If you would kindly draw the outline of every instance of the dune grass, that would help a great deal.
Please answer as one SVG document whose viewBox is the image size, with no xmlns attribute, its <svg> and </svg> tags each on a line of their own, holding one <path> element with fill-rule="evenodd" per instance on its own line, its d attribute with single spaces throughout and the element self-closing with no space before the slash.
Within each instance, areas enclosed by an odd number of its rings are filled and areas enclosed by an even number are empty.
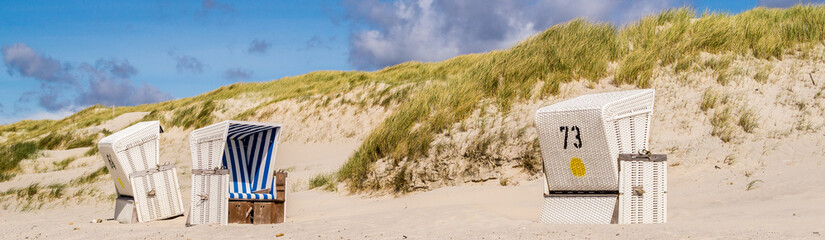
<svg viewBox="0 0 825 240">
<path fill-rule="evenodd" d="M 308 186 L 309 189 L 313 189 L 318 188 L 323 190 L 332 192 L 337 191 L 337 187 L 335 179 L 335 174 L 331 173 L 319 173 L 309 179 Z"/>
<path fill-rule="evenodd" d="M 711 117 L 710 121 L 712 128 L 711 135 L 719 137 L 723 142 L 728 142 L 732 141 L 735 137 L 735 132 L 730 122 L 733 118 L 732 113 L 732 107 L 726 106 L 723 108 L 717 109 Z"/>
<path fill-rule="evenodd" d="M 716 91 L 711 88 L 707 88 L 704 92 L 702 96 L 700 104 L 700 108 L 703 112 L 707 112 L 710 109 L 714 109 L 719 101 L 720 96 L 719 95 Z"/>
<path fill-rule="evenodd" d="M 70 157 L 60 161 L 54 162 L 53 163 L 55 170 L 63 170 L 67 169 L 69 165 L 77 159 L 76 157 Z"/>
<path fill-rule="evenodd" d="M 746 107 L 743 107 L 740 112 L 740 115 L 737 124 L 739 126 L 747 133 L 752 133 L 754 129 L 758 127 L 758 122 L 757 115 L 754 109 Z"/>
<path fill-rule="evenodd" d="M 108 169 L 104 166 L 92 172 L 87 173 L 70 181 L 70 184 L 74 186 L 82 185 L 92 183 L 98 180 L 99 177 L 105 175 L 109 173 Z"/>
<path fill-rule="evenodd" d="M 8 181 L 15 176 L 15 172 L 19 170 L 21 160 L 29 159 L 35 156 L 38 150 L 37 145 L 33 142 L 23 142 L 21 143 L 16 143 L 6 146 L 0 146 L 0 169 L 0 182 Z"/>
<path fill-rule="evenodd" d="M 97 144 L 94 144 L 91 148 L 84 153 L 84 156 L 93 156 L 98 154 L 99 152 L 99 148 Z"/>
</svg>

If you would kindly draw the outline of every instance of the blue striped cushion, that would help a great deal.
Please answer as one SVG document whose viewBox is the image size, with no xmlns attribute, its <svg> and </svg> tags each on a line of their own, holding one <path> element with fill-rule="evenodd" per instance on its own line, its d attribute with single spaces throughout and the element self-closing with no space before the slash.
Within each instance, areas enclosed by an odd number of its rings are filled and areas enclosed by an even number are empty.
<svg viewBox="0 0 825 240">
<path fill-rule="evenodd" d="M 273 172 L 273 160 L 275 152 L 275 143 L 279 128 L 275 127 L 267 126 L 232 124 L 229 130 L 223 164 L 230 172 L 231 183 L 229 187 L 230 199 L 275 199 Z M 268 188 L 270 193 L 252 193 L 252 192 Z"/>
<path fill-rule="evenodd" d="M 275 195 L 273 194 L 265 194 L 245 193 L 234 193 L 230 192 L 229 194 L 229 198 L 232 199 L 275 199 Z"/>
</svg>

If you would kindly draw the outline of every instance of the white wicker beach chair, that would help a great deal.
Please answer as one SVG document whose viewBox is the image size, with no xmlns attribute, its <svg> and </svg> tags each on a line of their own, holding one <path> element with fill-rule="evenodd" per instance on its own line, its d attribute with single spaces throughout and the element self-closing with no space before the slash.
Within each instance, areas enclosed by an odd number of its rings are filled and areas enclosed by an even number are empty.
<svg viewBox="0 0 825 240">
<path fill-rule="evenodd" d="M 539 109 L 534 117 L 542 153 L 546 184 L 545 199 L 540 218 L 543 223 L 665 223 L 666 216 L 665 197 L 666 165 L 662 157 L 649 158 L 630 158 L 626 161 L 619 161 L 619 155 L 643 152 L 648 149 L 649 132 L 654 100 L 654 89 L 637 90 L 585 95 Z"/>
<path fill-rule="evenodd" d="M 159 165 L 159 137 L 162 130 L 157 120 L 147 122 L 141 122 L 101 139 L 98 145 L 100 154 L 105 162 L 114 183 L 118 196 L 115 209 L 115 219 L 122 223 L 142 222 L 178 216 L 183 214 L 183 208 L 175 166 L 173 164 Z"/>
<path fill-rule="evenodd" d="M 190 135 L 190 142 L 193 164 L 192 187 L 192 201 L 188 223 L 192 225 L 199 224 L 227 224 L 228 218 L 228 203 L 229 199 L 238 200 L 264 200 L 285 199 L 285 196 L 277 196 L 274 177 L 274 166 L 280 134 L 281 126 L 276 124 L 236 121 L 224 121 L 193 131 Z"/>
</svg>

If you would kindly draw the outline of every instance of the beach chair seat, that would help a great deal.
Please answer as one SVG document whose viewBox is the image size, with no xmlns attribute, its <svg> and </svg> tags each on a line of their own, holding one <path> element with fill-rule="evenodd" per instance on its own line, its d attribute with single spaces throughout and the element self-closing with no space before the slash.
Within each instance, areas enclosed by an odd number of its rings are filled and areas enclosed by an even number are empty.
<svg viewBox="0 0 825 240">
<path fill-rule="evenodd" d="M 115 203 L 115 219 L 122 223 L 143 222 L 179 216 L 183 214 L 183 207 L 176 170 L 173 164 L 159 165 L 159 137 L 162 130 L 158 121 L 150 121 L 135 124 L 102 139 L 98 144 L 99 151 L 112 178 L 118 196 Z"/>
<path fill-rule="evenodd" d="M 654 100 L 654 89 L 644 89 L 585 95 L 541 108 L 536 112 L 535 123 L 543 160 L 545 188 L 545 199 L 540 218 L 542 222 L 557 223 L 662 223 L 666 219 L 664 178 L 666 174 L 665 157 L 657 156 L 652 158 L 648 155 L 633 157 L 629 160 L 620 159 L 620 154 L 633 154 L 647 151 Z M 652 191 L 642 198 L 633 189 L 645 188 Z"/>
</svg>

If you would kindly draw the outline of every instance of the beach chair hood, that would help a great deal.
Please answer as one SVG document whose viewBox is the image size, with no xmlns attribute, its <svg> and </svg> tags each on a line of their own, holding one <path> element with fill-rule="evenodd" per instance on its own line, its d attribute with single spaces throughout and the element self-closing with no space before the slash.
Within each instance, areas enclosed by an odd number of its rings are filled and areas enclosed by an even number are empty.
<svg viewBox="0 0 825 240">
<path fill-rule="evenodd" d="M 158 121 L 147 121 L 138 123 L 101 139 L 98 144 L 99 151 L 105 162 L 110 174 L 113 179 L 117 193 L 124 196 L 133 196 L 133 192 L 132 187 L 129 181 L 129 175 L 135 172 L 157 167 L 159 163 L 159 137 L 162 130 Z"/>
<path fill-rule="evenodd" d="M 543 159 L 544 171 L 549 191 L 618 191 L 618 167 L 617 158 L 619 153 L 636 153 L 642 150 L 647 150 L 649 135 L 649 128 L 653 107 L 654 91 L 649 89 L 594 94 L 581 96 L 539 109 L 534 117 Z"/>
</svg>

